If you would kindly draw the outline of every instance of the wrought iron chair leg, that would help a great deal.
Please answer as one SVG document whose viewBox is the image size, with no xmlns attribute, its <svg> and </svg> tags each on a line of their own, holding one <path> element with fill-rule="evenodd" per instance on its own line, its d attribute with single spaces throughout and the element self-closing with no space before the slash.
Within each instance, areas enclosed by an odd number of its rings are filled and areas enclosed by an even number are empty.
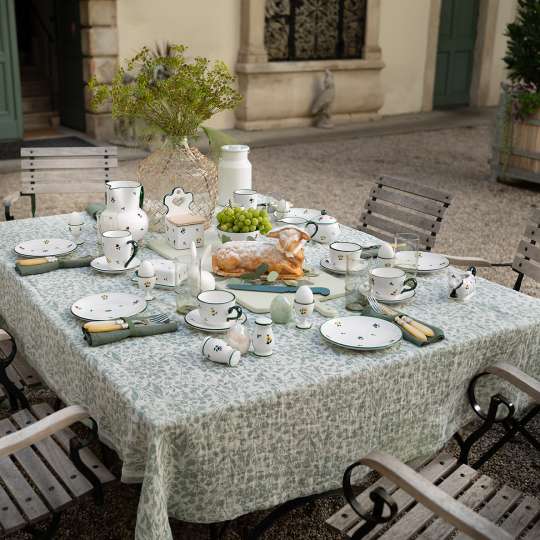
<svg viewBox="0 0 540 540">
<path fill-rule="evenodd" d="M 64 405 L 62 401 L 59 397 L 56 397 L 54 402 L 53 405 L 53 410 L 56 411 L 57 411 L 64 407 L 62 406 Z"/>
<path fill-rule="evenodd" d="M 29 404 L 27 399 L 23 392 L 11 381 L 7 374 L 6 369 L 14 359 L 17 353 L 17 349 L 16 342 L 10 334 L 11 340 L 12 348 L 9 354 L 6 358 L 0 358 L 0 384 L 4 386 L 9 399 L 11 410 L 17 410 L 20 408 L 28 408 Z"/>
<path fill-rule="evenodd" d="M 512 418 L 504 421 L 503 424 L 506 428 L 510 430 L 514 430 L 520 433 L 536 450 L 540 451 L 540 443 L 525 427 L 540 411 L 540 405 L 535 405 L 519 420 Z"/>
<path fill-rule="evenodd" d="M 30 528 L 29 531 L 34 539 L 39 540 L 48 540 L 53 539 L 55 535 L 59 528 L 62 513 L 60 512 L 53 513 L 51 521 L 48 527 L 44 530 L 40 530 L 36 528 Z"/>
</svg>

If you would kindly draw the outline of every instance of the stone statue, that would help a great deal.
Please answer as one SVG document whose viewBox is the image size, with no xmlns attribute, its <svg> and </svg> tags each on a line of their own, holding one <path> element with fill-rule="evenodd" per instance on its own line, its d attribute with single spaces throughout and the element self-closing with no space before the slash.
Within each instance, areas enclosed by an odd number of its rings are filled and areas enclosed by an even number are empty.
<svg viewBox="0 0 540 540">
<path fill-rule="evenodd" d="M 319 128 L 332 128 L 333 124 L 331 120 L 331 109 L 335 96 L 335 88 L 334 77 L 332 73 L 329 69 L 325 69 L 325 76 L 322 89 L 312 105 L 311 111 L 314 116 L 315 114 L 315 126 Z"/>
</svg>

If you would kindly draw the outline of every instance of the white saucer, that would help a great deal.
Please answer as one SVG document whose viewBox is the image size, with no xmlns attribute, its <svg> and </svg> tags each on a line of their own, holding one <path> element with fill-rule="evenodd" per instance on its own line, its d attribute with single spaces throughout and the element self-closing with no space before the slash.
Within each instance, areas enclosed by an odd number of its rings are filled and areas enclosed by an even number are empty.
<svg viewBox="0 0 540 540">
<path fill-rule="evenodd" d="M 439 271 L 449 266 L 449 261 L 445 256 L 431 252 L 424 252 L 420 251 L 418 254 L 416 271 L 420 274 L 424 274 Z M 404 270 L 414 269 L 414 252 L 410 251 L 397 252 L 395 256 L 395 266 L 396 266 Z"/>
<path fill-rule="evenodd" d="M 226 331 L 230 329 L 237 321 L 235 320 L 229 321 L 222 327 L 216 327 L 207 325 L 200 317 L 198 308 L 187 313 L 184 317 L 186 324 L 198 330 L 214 333 L 221 333 Z M 247 316 L 243 313 L 241 317 L 238 319 L 241 324 L 245 323 Z"/>
<path fill-rule="evenodd" d="M 389 298 L 380 297 L 376 294 L 374 294 L 375 298 L 380 302 L 384 304 L 399 304 L 407 301 L 414 297 L 416 293 L 416 289 L 411 290 L 413 291 L 408 291 L 399 295 Z"/>
<path fill-rule="evenodd" d="M 77 248 L 77 244 L 74 242 L 69 240 L 54 238 L 45 238 L 43 239 L 37 239 L 19 243 L 14 249 L 17 254 L 28 257 L 62 256 L 72 252 Z"/>
<path fill-rule="evenodd" d="M 328 257 L 323 257 L 320 261 L 320 266 L 324 269 L 328 271 L 336 274 L 345 275 L 346 271 L 335 268 L 332 263 Z"/>
<path fill-rule="evenodd" d="M 105 256 L 101 256 L 91 261 L 90 266 L 96 270 L 100 272 L 112 274 L 118 274 L 123 273 L 136 268 L 141 264 L 141 260 L 137 257 L 132 260 L 126 268 L 121 269 L 115 268 L 111 268 L 107 262 Z"/>
</svg>

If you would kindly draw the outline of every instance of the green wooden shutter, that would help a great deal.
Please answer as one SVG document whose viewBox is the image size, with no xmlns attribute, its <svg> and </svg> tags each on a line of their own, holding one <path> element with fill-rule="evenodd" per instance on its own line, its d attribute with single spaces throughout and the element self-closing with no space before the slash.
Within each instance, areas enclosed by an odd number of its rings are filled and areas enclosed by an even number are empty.
<svg viewBox="0 0 540 540">
<path fill-rule="evenodd" d="M 473 64 L 478 14 L 478 0 L 443 0 L 441 8 L 434 95 L 434 107 L 446 107 L 464 105 L 468 105 Z"/>
<path fill-rule="evenodd" d="M 13 0 L 0 0 L 0 140 L 22 139 L 21 94 L 18 55 L 16 36 L 15 11 Z"/>
</svg>

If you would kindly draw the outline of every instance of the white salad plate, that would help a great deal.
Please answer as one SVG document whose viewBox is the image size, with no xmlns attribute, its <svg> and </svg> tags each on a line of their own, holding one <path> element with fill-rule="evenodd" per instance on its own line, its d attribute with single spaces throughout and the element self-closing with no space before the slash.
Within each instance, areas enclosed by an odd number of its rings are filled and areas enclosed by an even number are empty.
<svg viewBox="0 0 540 540">
<path fill-rule="evenodd" d="M 375 293 L 374 295 L 376 299 L 380 302 L 386 304 L 398 304 L 403 303 L 409 300 L 414 297 L 416 293 L 416 288 L 415 290 L 408 291 L 399 295 L 393 296 L 392 298 L 382 297 Z"/>
<path fill-rule="evenodd" d="M 61 256 L 69 254 L 77 248 L 77 244 L 70 240 L 54 238 L 46 238 L 44 239 L 39 239 L 26 241 L 17 245 L 14 249 L 17 254 L 29 257 Z"/>
<path fill-rule="evenodd" d="M 377 350 L 386 348 L 391 346 L 398 342 L 402 337 L 402 331 L 396 324 L 379 318 L 364 316 L 351 316 L 347 317 L 340 317 L 329 320 L 320 326 L 320 331 L 322 336 L 329 342 L 342 347 L 353 350 Z"/>
<path fill-rule="evenodd" d="M 100 272 L 112 274 L 120 274 L 136 268 L 141 264 L 141 260 L 137 257 L 132 260 L 126 268 L 120 269 L 112 267 L 107 263 L 105 255 L 95 259 L 91 261 L 90 266 L 96 270 Z"/>
<path fill-rule="evenodd" d="M 337 269 L 333 264 L 329 257 L 325 256 L 320 261 L 320 266 L 324 269 L 330 272 L 337 274 L 343 275 L 347 274 L 345 270 Z"/>
<path fill-rule="evenodd" d="M 88 321 L 104 321 L 130 317 L 143 311 L 146 307 L 146 302 L 143 297 L 127 293 L 101 293 L 82 298 L 76 301 L 71 307 L 71 311 L 77 318 Z"/>
<path fill-rule="evenodd" d="M 184 317 L 186 324 L 198 330 L 214 333 L 220 333 L 228 330 L 238 321 L 234 320 L 229 321 L 222 326 L 212 326 L 203 321 L 200 315 L 198 308 L 187 313 Z M 244 324 L 247 318 L 243 312 L 242 315 L 238 320 L 242 324 Z"/>
<path fill-rule="evenodd" d="M 449 260 L 442 255 L 430 252 L 421 252 L 418 253 L 418 260 L 417 273 L 428 273 L 438 271 L 449 266 Z M 396 266 L 404 270 L 414 270 L 414 251 L 402 251 L 395 254 L 395 266 Z"/>
</svg>

